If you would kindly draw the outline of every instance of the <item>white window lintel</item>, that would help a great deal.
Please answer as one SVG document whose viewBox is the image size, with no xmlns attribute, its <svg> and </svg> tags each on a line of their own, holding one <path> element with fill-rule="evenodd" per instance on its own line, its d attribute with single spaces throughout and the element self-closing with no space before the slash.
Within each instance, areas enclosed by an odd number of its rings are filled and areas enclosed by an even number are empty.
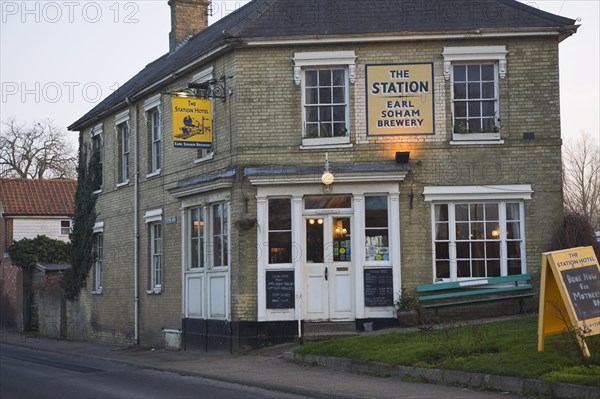
<svg viewBox="0 0 600 399">
<path fill-rule="evenodd" d="M 146 212 L 144 216 L 145 223 L 159 222 L 163 220 L 162 219 L 163 212 L 162 208 L 158 208 L 160 209 L 155 209 L 147 211 Z"/>
<path fill-rule="evenodd" d="M 533 192 L 531 185 L 525 184 L 516 184 L 512 185 L 497 185 L 475 186 L 425 186 L 423 193 L 426 201 L 430 202 L 435 201 L 465 201 L 488 200 L 530 200 Z"/>
<path fill-rule="evenodd" d="M 115 116 L 115 126 L 117 126 L 123 123 L 128 122 L 130 117 L 129 114 L 129 109 L 126 110 L 120 113 Z"/>
<path fill-rule="evenodd" d="M 101 136 L 103 132 L 103 124 L 101 123 L 98 124 L 91 128 L 91 136 L 96 136 L 100 135 Z"/>
<path fill-rule="evenodd" d="M 312 66 L 327 66 L 346 65 L 349 69 L 349 77 L 350 83 L 354 84 L 356 81 L 356 55 L 354 51 L 329 51 L 327 52 L 303 52 L 295 53 L 293 58 L 294 64 L 294 78 L 295 84 L 299 86 L 301 83 L 301 72 L 303 67 Z"/>
<path fill-rule="evenodd" d="M 104 229 L 104 222 L 96 222 L 93 227 L 93 233 L 103 233 Z"/>
<path fill-rule="evenodd" d="M 145 100 L 144 105 L 144 112 L 148 112 L 154 108 L 160 107 L 159 106 L 161 102 L 161 94 L 157 94 Z"/>
<path fill-rule="evenodd" d="M 211 67 L 205 69 L 198 73 L 194 75 L 193 74 L 192 82 L 201 83 L 203 83 L 209 81 L 213 79 L 213 69 L 214 69 L 211 65 Z"/>
<path fill-rule="evenodd" d="M 502 46 L 474 46 L 452 47 L 444 47 L 444 50 L 442 54 L 444 58 L 444 76 L 446 80 L 449 80 L 451 76 L 452 63 L 459 61 L 488 61 L 492 60 L 498 62 L 498 70 L 499 76 L 503 79 L 505 78 L 507 69 L 506 56 L 508 52 L 503 44 Z"/>
</svg>

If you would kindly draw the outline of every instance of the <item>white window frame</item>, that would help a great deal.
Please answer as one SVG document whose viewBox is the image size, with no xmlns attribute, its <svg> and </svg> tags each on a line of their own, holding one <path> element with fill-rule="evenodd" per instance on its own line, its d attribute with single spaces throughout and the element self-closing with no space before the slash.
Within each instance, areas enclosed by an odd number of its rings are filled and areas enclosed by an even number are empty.
<svg viewBox="0 0 600 399">
<path fill-rule="evenodd" d="M 163 283 L 162 250 L 164 246 L 162 222 L 154 222 L 149 223 L 150 235 L 150 289 L 147 294 L 160 294 L 162 291 Z"/>
<path fill-rule="evenodd" d="M 72 221 L 70 220 L 61 220 L 60 223 L 60 235 L 67 236 L 71 233 L 72 229 Z M 65 222 L 69 224 L 68 227 L 63 227 L 63 223 Z M 64 229 L 67 229 L 67 231 L 65 234 Z"/>
<path fill-rule="evenodd" d="M 186 209 L 186 235 L 185 240 L 186 252 L 185 271 L 201 271 L 205 269 L 225 271 L 229 269 L 231 262 L 231 206 L 229 201 L 221 201 L 190 207 Z M 191 251 L 194 250 L 191 239 L 192 225 L 192 210 L 198 210 L 199 214 L 199 223 L 203 228 L 203 234 L 199 235 L 197 244 L 200 248 L 199 259 L 199 267 L 195 268 L 191 268 Z M 227 220 L 226 227 L 223 218 L 221 220 L 221 234 L 215 235 L 214 222 L 214 207 L 219 206 L 224 210 L 223 215 Z M 227 258 L 225 264 L 215 265 L 215 238 L 221 239 L 221 259 Z M 227 248 L 225 252 L 223 246 L 223 242 L 227 239 Z"/>
<path fill-rule="evenodd" d="M 391 228 L 390 228 L 392 221 L 391 222 L 390 201 L 389 194 L 374 194 L 368 193 L 364 195 L 364 213 L 365 220 L 364 225 L 364 241 L 362 244 L 365 248 L 365 256 L 363 260 L 365 266 L 386 266 L 391 265 L 392 260 L 390 234 L 391 236 Z M 366 243 L 367 231 L 372 230 L 383 230 L 387 230 L 388 246 L 388 259 L 386 260 L 383 259 L 379 260 L 371 260 L 367 259 L 367 247 Z M 385 228 L 381 227 L 367 227 L 366 219 L 367 215 L 367 208 L 366 199 L 370 197 L 382 197 L 386 199 L 387 226 Z"/>
<path fill-rule="evenodd" d="M 452 126 L 452 144 L 480 142 L 492 141 L 497 142 L 501 139 L 500 132 L 464 133 L 455 133 L 454 98 L 454 65 L 477 64 L 494 64 L 495 94 L 495 126 L 498 126 L 500 119 L 500 101 L 499 84 L 500 80 L 505 78 L 507 71 L 507 67 L 506 56 L 508 52 L 505 46 L 466 46 L 462 47 L 444 47 L 443 55 L 444 59 L 444 75 L 445 79 L 450 81 Z"/>
<path fill-rule="evenodd" d="M 356 56 L 354 51 L 331 51 L 329 52 L 303 52 L 294 54 L 294 78 L 295 84 L 301 88 L 302 141 L 302 147 L 329 146 L 342 146 L 350 144 L 351 129 L 350 120 L 350 84 L 356 83 Z M 346 128 L 347 132 L 346 136 L 342 137 L 306 138 L 306 96 L 305 92 L 306 70 L 319 70 L 326 69 L 330 70 L 341 69 L 345 70 L 345 86 Z"/>
<path fill-rule="evenodd" d="M 93 152 L 96 150 L 95 145 L 94 146 L 96 139 L 98 143 L 99 158 L 100 176 L 100 188 L 93 193 L 98 194 L 102 192 L 103 187 L 104 169 L 103 171 L 104 150 L 103 127 L 102 122 L 92 128 L 90 132 L 90 146 Z"/>
<path fill-rule="evenodd" d="M 104 235 L 103 231 L 99 231 L 101 232 L 94 233 L 94 245 L 95 249 L 96 257 L 94 264 L 94 288 L 91 294 L 99 295 L 103 293 L 103 273 Z"/>
<path fill-rule="evenodd" d="M 162 139 L 162 115 L 160 106 L 161 104 L 161 95 L 158 94 L 144 101 L 144 113 L 146 120 L 146 124 L 148 131 L 148 149 L 149 161 L 148 166 L 149 172 L 146 177 L 148 178 L 159 175 L 161 173 L 162 159 L 161 155 Z M 158 122 L 154 120 L 155 115 L 158 119 Z"/>
<path fill-rule="evenodd" d="M 207 148 L 197 149 L 196 154 L 197 154 L 194 163 L 201 163 L 213 159 L 214 155 L 214 143 L 216 136 L 214 133 L 214 120 L 213 123 L 213 145 L 209 149 Z M 214 79 L 213 72 L 214 68 L 212 66 L 205 69 L 194 75 L 193 74 L 192 81 L 194 83 L 205 83 L 210 81 Z M 211 101 L 213 110 L 213 116 L 215 113 L 215 105 L 214 101 Z"/>
<path fill-rule="evenodd" d="M 499 205 L 500 248 L 500 266 L 501 276 L 506 276 L 508 271 L 507 260 L 507 254 L 506 221 L 506 204 L 513 203 L 519 203 L 520 227 L 520 233 L 521 273 L 526 273 L 527 267 L 526 260 L 527 256 L 526 251 L 527 238 L 525 234 L 525 201 L 530 200 L 533 192 L 530 185 L 495 185 L 491 186 L 433 186 L 425 187 L 423 193 L 426 202 L 431 202 L 432 250 L 432 282 L 459 281 L 476 279 L 481 277 L 473 277 L 457 278 L 456 230 L 455 208 L 456 204 L 495 203 Z M 437 279 L 436 266 L 436 228 L 435 205 L 448 204 L 448 221 L 450 273 L 450 278 Z"/>
<path fill-rule="evenodd" d="M 294 261 L 293 257 L 294 245 L 292 237 L 293 237 L 293 203 L 293 197 L 269 197 L 267 200 L 267 222 L 266 226 L 267 234 L 267 241 L 266 248 L 268 255 L 268 265 L 275 267 L 292 267 Z M 290 233 L 290 262 L 278 263 L 272 263 L 270 253 L 271 246 L 270 235 L 272 233 Z M 270 209 L 270 200 L 288 200 L 290 204 L 290 212 L 289 216 L 290 220 L 290 228 L 284 230 L 277 227 L 271 230 L 271 226 L 270 222 L 271 218 Z"/>
<path fill-rule="evenodd" d="M 119 161 L 118 165 L 119 169 L 117 177 L 117 187 L 125 186 L 129 184 L 130 164 L 130 153 L 131 147 L 130 138 L 131 136 L 129 122 L 129 109 L 120 113 L 115 116 L 115 135 L 119 152 L 118 157 Z M 127 138 L 124 137 L 124 128 L 126 128 Z"/>
</svg>

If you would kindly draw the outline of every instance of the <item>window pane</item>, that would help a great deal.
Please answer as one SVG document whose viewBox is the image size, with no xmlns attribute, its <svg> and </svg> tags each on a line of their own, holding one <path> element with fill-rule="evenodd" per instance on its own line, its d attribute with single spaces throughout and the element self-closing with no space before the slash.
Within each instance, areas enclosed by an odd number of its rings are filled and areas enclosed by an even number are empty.
<svg viewBox="0 0 600 399">
<path fill-rule="evenodd" d="M 345 86 L 345 71 L 343 70 L 334 70 L 333 73 L 333 85 L 336 86 Z"/>
<path fill-rule="evenodd" d="M 495 99 L 495 84 L 491 82 L 489 83 L 483 83 L 482 86 L 482 98 L 491 99 Z"/>
<path fill-rule="evenodd" d="M 510 204 L 506 204 L 506 219 L 509 220 L 520 220 L 520 216 L 519 205 L 518 203 L 508 203 Z"/>
<path fill-rule="evenodd" d="M 500 242 L 487 242 L 486 245 L 486 257 L 489 258 L 500 258 Z"/>
<path fill-rule="evenodd" d="M 467 70 L 468 80 L 471 81 L 479 81 L 481 76 L 480 73 L 480 65 L 468 65 Z"/>
<path fill-rule="evenodd" d="M 468 122 L 469 128 L 469 132 L 472 133 L 480 133 L 481 131 L 481 120 L 479 119 L 469 119 Z"/>
<path fill-rule="evenodd" d="M 436 259 L 448 259 L 450 258 L 449 251 L 449 243 L 447 242 L 438 242 L 435 244 L 436 252 Z"/>
<path fill-rule="evenodd" d="M 306 96 L 305 100 L 306 104 L 318 104 L 318 89 L 316 88 L 307 88 L 305 91 L 305 96 Z"/>
<path fill-rule="evenodd" d="M 469 117 L 473 117 L 480 116 L 481 112 L 480 107 L 482 105 L 478 102 L 469 102 L 468 105 L 468 115 Z"/>
<path fill-rule="evenodd" d="M 374 227 L 388 227 L 388 219 L 387 196 L 366 196 L 365 199 L 365 225 L 367 228 Z"/>
<path fill-rule="evenodd" d="M 319 132 L 319 137 L 333 137 L 332 132 L 332 123 L 322 122 L 319 124 L 320 129 Z"/>
<path fill-rule="evenodd" d="M 498 222 L 493 222 L 491 223 L 486 223 L 486 234 L 485 238 L 487 239 L 491 239 L 496 240 L 500 238 L 500 233 L 499 226 Z"/>
<path fill-rule="evenodd" d="M 481 90 L 480 83 L 469 83 L 468 86 L 468 98 L 471 99 L 480 99 L 481 97 Z"/>
<path fill-rule="evenodd" d="M 483 221 L 484 219 L 484 205 L 482 204 L 471 204 L 470 206 L 470 210 L 471 214 L 470 217 L 471 221 Z"/>
<path fill-rule="evenodd" d="M 488 260 L 487 263 L 487 277 L 498 277 L 501 275 L 500 262 L 499 260 Z"/>
<path fill-rule="evenodd" d="M 480 222 L 476 222 L 478 223 L 472 223 L 471 226 L 471 239 L 480 240 L 485 238 L 484 227 L 484 223 Z"/>
<path fill-rule="evenodd" d="M 346 111 L 346 110 L 345 106 L 336 106 L 331 108 L 333 108 L 333 120 L 336 121 L 341 121 L 345 123 Z"/>
<path fill-rule="evenodd" d="M 496 130 L 496 126 L 494 120 L 494 118 L 485 118 L 483 119 L 482 120 L 482 131 L 485 132 L 493 132 Z"/>
<path fill-rule="evenodd" d="M 306 107 L 306 121 L 309 122 L 318 122 L 319 114 L 319 107 Z"/>
<path fill-rule="evenodd" d="M 330 121 L 332 120 L 332 108 L 330 107 L 319 107 L 319 119 L 321 122 Z"/>
<path fill-rule="evenodd" d="M 454 105 L 455 117 L 466 117 L 467 115 L 467 103 L 465 102 L 455 102 Z"/>
<path fill-rule="evenodd" d="M 489 221 L 495 221 L 499 220 L 498 204 L 485 204 L 485 210 L 486 220 Z"/>
<path fill-rule="evenodd" d="M 456 255 L 457 259 L 467 259 L 471 257 L 470 252 L 470 244 L 467 242 L 458 242 L 460 243 L 456 243 Z"/>
<path fill-rule="evenodd" d="M 306 71 L 305 74 L 305 80 L 306 78 L 305 84 L 307 87 L 310 86 L 317 86 L 317 71 Z"/>
<path fill-rule="evenodd" d="M 485 258 L 485 243 L 483 242 L 472 242 L 471 245 L 471 254 L 472 258 L 481 259 Z"/>
<path fill-rule="evenodd" d="M 456 239 L 459 240 L 468 240 L 469 238 L 470 231 L 469 230 L 469 223 L 456 223 Z"/>
<path fill-rule="evenodd" d="M 455 207 L 455 217 L 457 221 L 468 221 L 469 217 L 468 204 L 457 204 Z"/>
<path fill-rule="evenodd" d="M 455 82 L 459 81 L 462 82 L 466 81 L 466 66 L 464 65 L 457 65 L 453 67 L 454 79 Z"/>
<path fill-rule="evenodd" d="M 464 260 L 460 261 L 457 261 L 457 277 L 462 278 L 467 277 L 471 277 L 470 262 L 469 260 Z"/>
<path fill-rule="evenodd" d="M 332 102 L 332 91 L 330 87 L 326 87 L 328 88 L 320 88 L 319 91 L 319 103 L 322 104 L 331 104 Z"/>
<path fill-rule="evenodd" d="M 481 66 L 481 71 L 482 77 L 481 77 L 483 81 L 493 81 L 495 80 L 494 71 L 494 65 L 492 64 L 486 64 Z"/>
<path fill-rule="evenodd" d="M 320 70 L 319 73 L 319 86 L 323 87 L 324 86 L 331 86 L 331 70 Z"/>
<path fill-rule="evenodd" d="M 520 223 L 518 222 L 508 222 L 506 223 L 507 235 L 506 239 L 520 239 Z"/>
<path fill-rule="evenodd" d="M 305 209 L 327 209 L 348 208 L 352 207 L 351 203 L 352 197 L 348 196 L 305 196 Z"/>
<path fill-rule="evenodd" d="M 366 229 L 365 234 L 365 246 L 366 254 L 365 261 L 385 261 L 389 260 L 389 254 L 388 231 L 387 229 Z"/>
<path fill-rule="evenodd" d="M 344 104 L 345 102 L 345 96 L 344 87 L 337 87 L 333 88 L 333 103 L 340 104 Z"/>
<path fill-rule="evenodd" d="M 480 259 L 482 260 L 473 260 L 472 265 L 472 277 L 486 277 L 486 269 L 485 260 Z"/>
<path fill-rule="evenodd" d="M 450 278 L 450 266 L 449 261 L 437 261 L 436 264 L 436 279 L 445 279 Z"/>
<path fill-rule="evenodd" d="M 323 224 L 315 223 L 310 224 L 310 220 L 306 220 L 306 241 L 307 245 L 306 252 L 306 259 L 308 263 L 323 263 Z"/>
<path fill-rule="evenodd" d="M 334 136 L 337 137 L 346 137 L 348 134 L 348 132 L 345 126 L 345 123 L 334 123 Z"/>
<path fill-rule="evenodd" d="M 268 203 L 269 213 L 269 230 L 291 230 L 291 201 L 288 197 L 284 199 L 269 199 Z"/>
<path fill-rule="evenodd" d="M 317 138 L 318 136 L 319 129 L 318 128 L 318 123 L 307 123 L 306 126 L 306 137 L 309 138 Z"/>
<path fill-rule="evenodd" d="M 519 259 L 517 260 L 508 260 L 508 275 L 513 275 L 520 274 L 522 273 L 521 264 L 521 260 Z"/>
<path fill-rule="evenodd" d="M 446 223 L 436 223 L 435 226 L 436 230 L 435 232 L 436 240 L 448 240 L 449 238 L 448 224 Z"/>
<path fill-rule="evenodd" d="M 440 221 L 448 221 L 448 206 L 447 204 L 444 204 L 440 205 L 435 205 L 435 220 L 439 222 Z"/>
<path fill-rule="evenodd" d="M 213 205 L 212 209 L 213 211 L 213 234 L 216 235 L 221 234 L 222 228 L 222 206 L 220 205 Z"/>
<path fill-rule="evenodd" d="M 467 98 L 467 85 L 463 83 L 455 83 L 454 86 L 454 99 L 458 100 Z"/>
<path fill-rule="evenodd" d="M 507 244 L 507 254 L 508 258 L 521 258 L 521 242 L 519 241 L 508 241 Z"/>
<path fill-rule="evenodd" d="M 480 104 L 482 104 L 482 116 L 490 116 L 495 117 L 495 102 L 493 101 L 484 101 Z"/>
<path fill-rule="evenodd" d="M 291 263 L 292 259 L 291 254 L 291 232 L 269 232 L 269 263 L 274 264 Z"/>
<path fill-rule="evenodd" d="M 334 218 L 333 221 L 333 261 L 346 262 L 351 261 L 351 233 L 350 218 Z"/>
</svg>

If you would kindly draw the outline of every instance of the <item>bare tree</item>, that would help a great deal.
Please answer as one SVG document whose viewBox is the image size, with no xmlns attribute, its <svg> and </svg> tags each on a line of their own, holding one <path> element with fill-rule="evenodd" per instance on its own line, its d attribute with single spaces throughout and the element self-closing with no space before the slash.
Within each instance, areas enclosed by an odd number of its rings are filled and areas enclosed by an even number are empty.
<svg viewBox="0 0 600 399">
<path fill-rule="evenodd" d="M 30 127 L 25 123 L 19 123 L 14 118 L 10 118 L 3 124 L 0 136 L 0 177 L 9 178 L 29 178 L 33 179 L 54 178 L 76 178 L 77 157 L 76 152 L 67 140 L 65 132 L 56 127 L 50 119 L 34 122 Z"/>
<path fill-rule="evenodd" d="M 563 153 L 563 180 L 564 206 L 567 211 L 581 215 L 591 224 L 594 229 L 600 230 L 600 146 L 587 133 L 583 133 L 574 143 L 569 143 L 564 146 Z"/>
</svg>

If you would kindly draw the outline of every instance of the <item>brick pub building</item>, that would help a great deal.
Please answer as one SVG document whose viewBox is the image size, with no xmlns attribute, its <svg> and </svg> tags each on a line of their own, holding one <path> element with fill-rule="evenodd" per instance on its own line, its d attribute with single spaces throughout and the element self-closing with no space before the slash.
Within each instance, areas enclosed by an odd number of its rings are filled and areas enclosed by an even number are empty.
<svg viewBox="0 0 600 399">
<path fill-rule="evenodd" d="M 131 341 L 145 346 L 165 344 L 191 349 L 232 351 L 296 338 L 310 322 L 350 323 L 358 328 L 367 320 L 377 327 L 394 324 L 393 300 L 401 288 L 419 284 L 528 273 L 539 282 L 540 257 L 562 219 L 561 150 L 558 58 L 560 42 L 576 32 L 575 22 L 510 0 L 456 1 L 253 1 L 207 28 L 207 0 L 171 0 L 172 28 L 169 53 L 151 63 L 117 91 L 69 127 L 81 133 L 84 147 L 101 153 L 103 185 L 97 194 L 97 222 L 94 228 L 98 257 L 78 302 L 71 306 L 72 319 L 88 328 L 95 339 Z M 450 310 L 448 314 L 471 318 L 484 311 L 471 307 L 468 313 Z M 516 306 L 494 305 L 493 312 L 518 311 Z"/>
</svg>

